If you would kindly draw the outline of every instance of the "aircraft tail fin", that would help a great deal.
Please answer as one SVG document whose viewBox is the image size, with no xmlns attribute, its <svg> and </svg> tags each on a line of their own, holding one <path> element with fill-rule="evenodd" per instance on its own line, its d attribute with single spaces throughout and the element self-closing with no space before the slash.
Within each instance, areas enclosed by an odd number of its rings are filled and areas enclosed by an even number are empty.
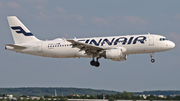
<svg viewBox="0 0 180 101">
<path fill-rule="evenodd" d="M 19 44 L 27 42 L 37 41 L 41 41 L 35 37 L 24 25 L 16 16 L 9 16 L 7 17 L 11 31 L 15 44 Z"/>
</svg>

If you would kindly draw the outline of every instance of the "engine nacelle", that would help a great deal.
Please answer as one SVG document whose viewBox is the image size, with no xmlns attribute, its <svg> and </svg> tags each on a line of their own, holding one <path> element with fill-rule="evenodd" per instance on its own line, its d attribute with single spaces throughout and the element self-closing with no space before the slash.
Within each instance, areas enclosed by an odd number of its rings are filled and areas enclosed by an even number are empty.
<svg viewBox="0 0 180 101">
<path fill-rule="evenodd" d="M 122 53 L 126 52 L 126 49 L 122 47 L 123 48 L 119 48 L 107 50 L 104 52 L 104 56 L 103 57 L 107 59 L 110 59 L 114 61 L 125 61 L 127 59 L 127 55 Z"/>
<path fill-rule="evenodd" d="M 76 52 L 76 57 L 87 57 L 89 55 L 85 54 L 85 51 L 81 51 L 77 53 Z"/>
</svg>

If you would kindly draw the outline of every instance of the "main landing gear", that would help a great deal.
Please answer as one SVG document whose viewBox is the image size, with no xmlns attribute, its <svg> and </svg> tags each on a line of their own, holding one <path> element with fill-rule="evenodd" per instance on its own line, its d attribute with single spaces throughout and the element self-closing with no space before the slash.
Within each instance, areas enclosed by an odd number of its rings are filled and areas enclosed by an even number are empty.
<svg viewBox="0 0 180 101">
<path fill-rule="evenodd" d="M 95 62 L 94 57 L 93 60 L 89 63 L 93 66 L 98 67 L 100 66 L 100 63 L 98 61 L 99 58 L 98 57 L 96 61 Z"/>
<path fill-rule="evenodd" d="M 150 53 L 151 61 L 153 64 L 155 61 L 155 59 L 153 59 L 153 53 Z"/>
</svg>

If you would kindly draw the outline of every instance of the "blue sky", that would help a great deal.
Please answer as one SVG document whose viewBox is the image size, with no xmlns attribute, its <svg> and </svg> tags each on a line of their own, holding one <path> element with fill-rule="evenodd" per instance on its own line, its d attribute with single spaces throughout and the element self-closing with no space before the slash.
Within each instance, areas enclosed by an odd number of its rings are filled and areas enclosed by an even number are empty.
<svg viewBox="0 0 180 101">
<path fill-rule="evenodd" d="M 15 0 L 5 0 L 0 2 L 0 11 L 1 15 L 0 20 L 0 65 L 0 87 L 70 87 L 85 88 L 100 89 L 120 91 L 130 91 L 161 90 L 180 90 L 180 79 L 179 81 L 180 73 L 180 62 L 179 64 L 180 56 L 180 46 L 179 42 L 180 38 L 180 0 L 174 0 L 173 1 L 167 0 L 124 0 L 58 0 Z M 71 59 L 57 59 L 34 56 L 12 52 L 4 49 L 5 44 L 14 43 L 12 37 L 7 20 L 7 16 L 12 16 L 10 15 L 17 16 L 36 37 L 43 40 L 49 40 L 61 37 L 69 38 L 78 37 L 76 38 L 89 37 L 106 36 L 133 35 L 150 33 L 159 34 L 165 36 L 176 44 L 175 48 L 169 51 L 153 54 L 156 61 L 154 64 L 150 63 L 150 54 L 144 54 L 128 55 L 127 60 L 120 62 L 116 62 L 109 60 L 103 58 L 99 60 L 102 65 L 98 68 L 93 67 L 88 63 L 92 60 L 89 58 Z"/>
</svg>

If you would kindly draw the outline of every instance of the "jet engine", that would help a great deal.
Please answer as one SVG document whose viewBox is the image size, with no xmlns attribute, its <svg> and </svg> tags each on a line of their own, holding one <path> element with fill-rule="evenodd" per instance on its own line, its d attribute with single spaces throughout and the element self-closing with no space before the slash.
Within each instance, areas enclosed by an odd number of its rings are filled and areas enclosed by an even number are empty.
<svg viewBox="0 0 180 101">
<path fill-rule="evenodd" d="M 127 55 L 122 53 L 126 52 L 126 49 L 122 47 L 120 48 L 110 49 L 103 52 L 104 53 L 100 55 L 106 59 L 110 59 L 114 61 L 125 61 L 127 59 Z"/>
</svg>

